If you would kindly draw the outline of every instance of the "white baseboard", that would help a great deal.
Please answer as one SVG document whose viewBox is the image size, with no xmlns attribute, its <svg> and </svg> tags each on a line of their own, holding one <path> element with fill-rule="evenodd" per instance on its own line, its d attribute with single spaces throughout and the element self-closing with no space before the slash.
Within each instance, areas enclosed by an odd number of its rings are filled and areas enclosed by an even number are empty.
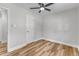
<svg viewBox="0 0 79 59">
<path fill-rule="evenodd" d="M 23 45 L 16 46 L 12 48 L 8 48 L 8 52 L 10 52 L 20 48 L 26 45 L 27 44 L 21 44 Z"/>
<path fill-rule="evenodd" d="M 42 39 L 47 40 L 53 42 L 54 42 L 66 45 L 78 48 L 79 51 L 79 46 L 74 45 L 66 43 L 59 41 L 51 39 L 43 38 L 38 38 L 40 39 L 33 40 L 20 45 L 9 49 L 8 48 L 8 52 L 10 52 L 23 47 L 32 42 L 34 42 Z"/>
<path fill-rule="evenodd" d="M 79 47 L 78 50 L 79 52 Z"/>
<path fill-rule="evenodd" d="M 5 41 L 1 41 L 1 43 L 7 43 L 6 39 Z"/>
<path fill-rule="evenodd" d="M 32 43 L 30 42 L 34 42 L 42 39 L 37 39 L 35 40 L 30 41 L 26 44 Z"/>
<path fill-rule="evenodd" d="M 49 41 L 58 43 L 70 46 L 77 48 L 79 48 L 79 46 L 74 45 L 63 42 L 51 39 L 48 39 L 42 38 Z"/>
<path fill-rule="evenodd" d="M 37 40 L 30 41 L 25 43 L 18 46 L 16 46 L 12 48 L 8 48 L 8 52 L 10 52 L 23 47 L 32 42 L 40 40 L 41 39 L 35 39 Z"/>
</svg>

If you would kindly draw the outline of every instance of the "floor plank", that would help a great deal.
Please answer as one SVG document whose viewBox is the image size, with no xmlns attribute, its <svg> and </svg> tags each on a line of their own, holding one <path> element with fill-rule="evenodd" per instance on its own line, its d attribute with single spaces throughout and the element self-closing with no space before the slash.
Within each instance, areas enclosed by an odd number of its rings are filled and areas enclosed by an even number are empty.
<svg viewBox="0 0 79 59">
<path fill-rule="evenodd" d="M 7 53 L 7 43 L 0 43 L 0 55 Z"/>
</svg>

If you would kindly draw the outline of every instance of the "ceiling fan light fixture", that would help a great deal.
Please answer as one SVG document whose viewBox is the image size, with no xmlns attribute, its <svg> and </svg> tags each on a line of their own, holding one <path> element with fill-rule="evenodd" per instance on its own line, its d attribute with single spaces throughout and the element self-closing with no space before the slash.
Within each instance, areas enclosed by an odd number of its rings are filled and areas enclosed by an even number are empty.
<svg viewBox="0 0 79 59">
<path fill-rule="evenodd" d="M 41 7 L 40 10 L 44 11 L 46 9 L 43 7 Z"/>
<path fill-rule="evenodd" d="M 41 11 L 45 11 L 45 10 L 50 12 L 52 10 L 46 7 L 53 5 L 51 4 L 55 4 L 54 3 L 50 3 L 46 4 L 42 3 L 38 3 L 39 7 L 34 7 L 29 9 L 39 9 L 39 11 L 37 12 L 41 13 Z"/>
</svg>

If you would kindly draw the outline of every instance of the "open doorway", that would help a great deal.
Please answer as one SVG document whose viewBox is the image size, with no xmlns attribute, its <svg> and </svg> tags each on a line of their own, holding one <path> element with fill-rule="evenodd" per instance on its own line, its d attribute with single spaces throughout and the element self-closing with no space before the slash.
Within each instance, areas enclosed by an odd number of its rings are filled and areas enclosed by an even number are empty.
<svg viewBox="0 0 79 59">
<path fill-rule="evenodd" d="M 4 8 L 0 8 L 0 55 L 1 55 L 7 52 L 7 48 L 8 36 L 8 14 L 7 9 Z"/>
</svg>

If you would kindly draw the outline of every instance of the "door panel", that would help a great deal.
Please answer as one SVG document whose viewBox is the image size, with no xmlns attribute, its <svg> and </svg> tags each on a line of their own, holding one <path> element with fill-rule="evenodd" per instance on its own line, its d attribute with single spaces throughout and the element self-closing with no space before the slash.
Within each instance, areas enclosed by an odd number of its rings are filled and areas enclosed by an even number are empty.
<svg viewBox="0 0 79 59">
<path fill-rule="evenodd" d="M 28 41 L 32 41 L 34 36 L 34 20 L 33 16 L 30 15 L 26 15 L 26 40 Z"/>
</svg>

